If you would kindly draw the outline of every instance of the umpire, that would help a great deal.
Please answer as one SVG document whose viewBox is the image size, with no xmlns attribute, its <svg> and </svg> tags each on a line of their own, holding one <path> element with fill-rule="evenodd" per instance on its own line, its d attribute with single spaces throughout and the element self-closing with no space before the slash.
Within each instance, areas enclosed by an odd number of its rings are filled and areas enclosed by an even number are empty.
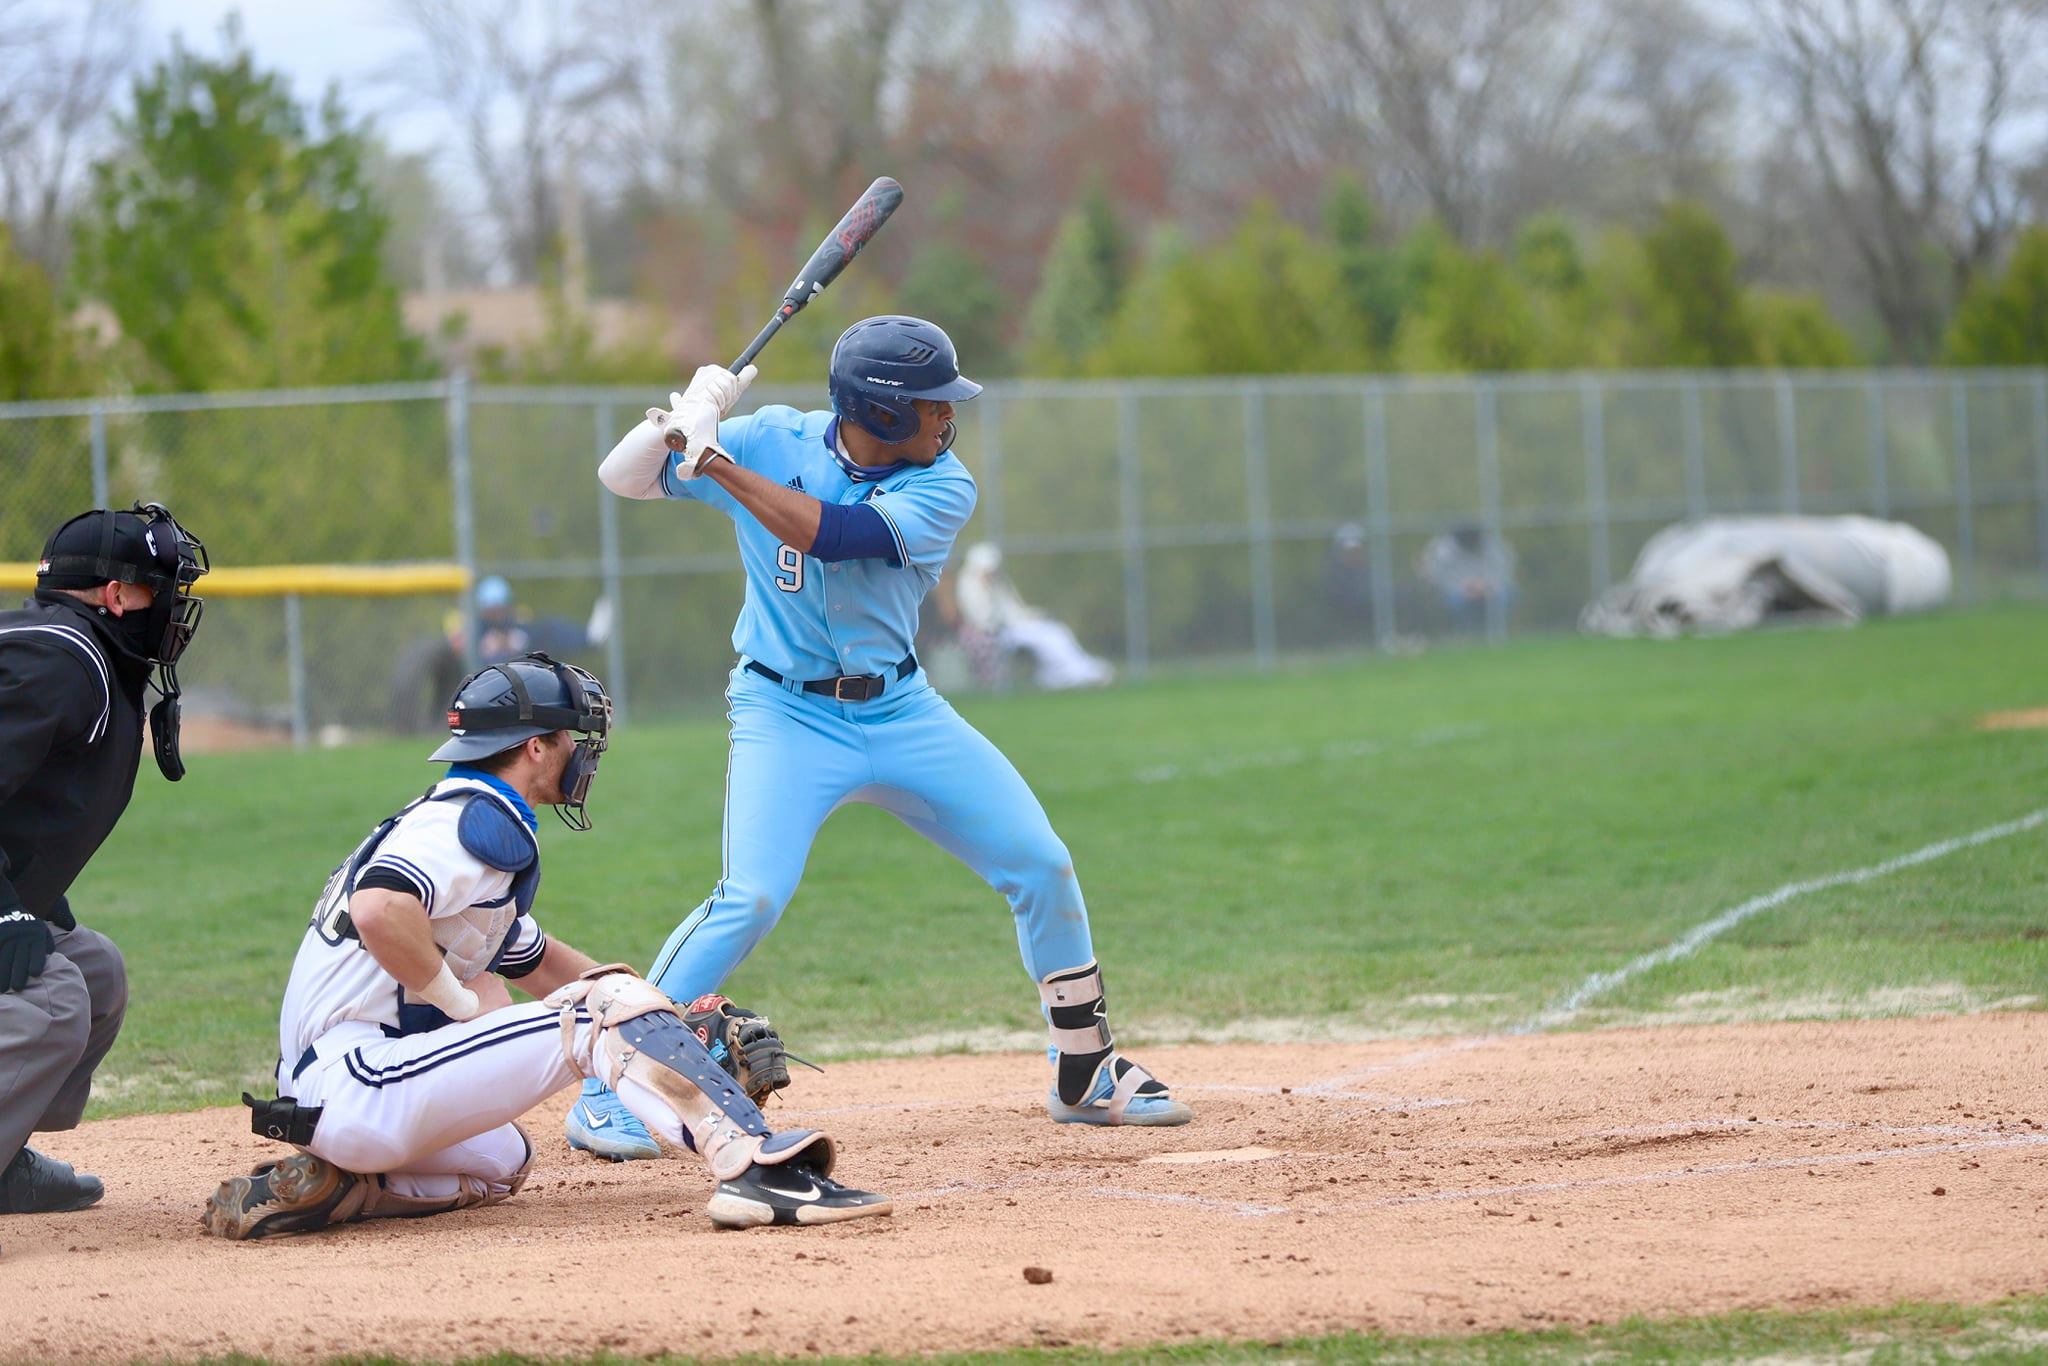
<svg viewBox="0 0 2048 1366">
<path fill-rule="evenodd" d="M 170 781 L 184 776 L 178 753 L 178 685 L 174 667 L 197 627 L 203 603 L 191 589 L 208 567 L 205 549 L 158 503 L 126 511 L 92 510 L 66 521 L 45 544 L 32 602 L 0 614 L 0 1164 L 0 1214 L 84 1209 L 102 1197 L 102 1182 L 24 1146 L 31 1132 L 74 1128 L 81 1118 L 94 1071 L 116 1039 L 128 997 L 123 959 L 108 937 L 78 925 L 64 894 L 112 830 L 131 799 L 141 753 L 145 684 L 162 694 L 149 715 L 157 763 Z"/>
</svg>

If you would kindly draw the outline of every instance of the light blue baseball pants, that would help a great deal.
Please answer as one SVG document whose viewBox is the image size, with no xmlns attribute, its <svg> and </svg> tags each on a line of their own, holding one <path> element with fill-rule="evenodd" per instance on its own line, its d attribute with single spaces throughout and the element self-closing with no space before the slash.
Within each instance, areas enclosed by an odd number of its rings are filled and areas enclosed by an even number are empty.
<svg viewBox="0 0 2048 1366">
<path fill-rule="evenodd" d="M 841 703 L 735 668 L 729 688 L 730 751 L 723 833 L 723 875 L 711 894 L 671 935 L 648 976 L 671 998 L 684 1003 L 714 990 L 773 928 L 798 886 L 815 835 L 831 811 L 850 801 L 880 806 L 972 868 L 1010 902 L 1024 965 L 1035 980 L 1094 961 L 1086 910 L 1068 853 L 1029 787 L 1007 758 L 930 687 L 921 670 L 869 703 Z"/>
</svg>

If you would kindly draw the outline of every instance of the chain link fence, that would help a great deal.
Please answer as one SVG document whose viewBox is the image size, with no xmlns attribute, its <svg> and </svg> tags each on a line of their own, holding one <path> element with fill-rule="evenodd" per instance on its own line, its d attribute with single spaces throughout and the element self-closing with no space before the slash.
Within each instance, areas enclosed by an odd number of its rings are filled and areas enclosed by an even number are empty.
<svg viewBox="0 0 2048 1366">
<path fill-rule="evenodd" d="M 963 410 L 958 452 L 980 481 L 981 503 L 959 544 L 995 543 L 1017 590 L 1130 675 L 1202 661 L 1270 668 L 1289 656 L 1404 644 L 1464 630 L 1490 639 L 1571 629 L 1582 606 L 1619 577 L 1660 526 L 1719 512 L 1859 512 L 1911 522 L 1949 549 L 1960 601 L 2039 592 L 2048 581 L 2048 370 L 1688 373 L 997 383 Z M 87 506 L 156 497 L 207 540 L 216 565 L 453 561 L 510 586 L 511 607 L 447 597 L 215 599 L 185 669 L 193 711 L 299 737 L 433 726 L 469 651 L 538 644 L 595 666 L 627 706 L 654 713 L 717 696 L 732 659 L 728 633 L 742 593 L 730 525 L 710 508 L 617 500 L 595 482 L 595 463 L 654 396 L 634 390 L 475 388 L 460 379 L 402 387 L 0 405 L 0 463 L 15 494 L 0 506 L 0 560 L 29 561 L 58 522 Z M 1458 530 L 1512 551 L 1514 593 L 1490 595 L 1475 619 L 1450 611 L 1417 568 L 1431 539 Z M 964 668 L 929 604 L 919 650 L 944 683 L 965 684 Z M 815 406 L 821 395 L 758 386 L 749 402 Z"/>
</svg>

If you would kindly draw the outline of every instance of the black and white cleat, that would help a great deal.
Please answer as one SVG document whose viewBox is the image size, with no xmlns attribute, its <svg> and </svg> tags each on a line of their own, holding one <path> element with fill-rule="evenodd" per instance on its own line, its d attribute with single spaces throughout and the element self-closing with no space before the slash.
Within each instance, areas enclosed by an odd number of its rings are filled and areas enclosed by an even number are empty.
<svg viewBox="0 0 2048 1366">
<path fill-rule="evenodd" d="M 788 1163 L 752 1166 L 740 1175 L 720 1183 L 706 1207 L 711 1218 L 719 1227 L 732 1228 L 819 1224 L 892 1214 L 894 1201 L 889 1197 L 844 1186 L 823 1175 L 816 1167 L 799 1159 Z"/>
</svg>

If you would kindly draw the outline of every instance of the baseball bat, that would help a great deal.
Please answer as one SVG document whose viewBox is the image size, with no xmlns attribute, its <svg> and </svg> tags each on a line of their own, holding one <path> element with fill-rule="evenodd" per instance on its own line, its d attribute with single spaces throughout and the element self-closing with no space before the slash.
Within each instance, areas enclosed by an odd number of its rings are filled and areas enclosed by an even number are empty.
<svg viewBox="0 0 2048 1366">
<path fill-rule="evenodd" d="M 874 180 L 821 242 L 786 291 L 780 307 L 729 368 L 736 373 L 757 356 L 786 322 L 833 282 L 902 203 L 904 192 L 897 180 L 884 176 Z"/>
</svg>

